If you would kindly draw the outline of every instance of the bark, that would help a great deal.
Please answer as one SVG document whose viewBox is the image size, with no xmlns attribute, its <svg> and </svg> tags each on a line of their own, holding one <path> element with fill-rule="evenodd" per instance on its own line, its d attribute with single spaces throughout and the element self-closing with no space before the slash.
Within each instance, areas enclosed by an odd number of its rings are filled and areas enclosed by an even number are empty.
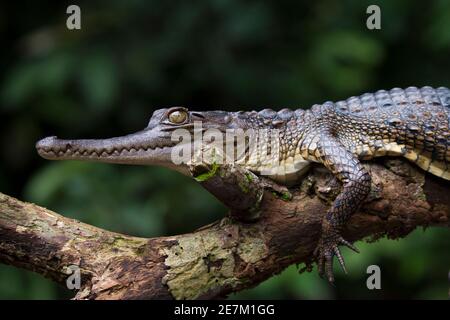
<svg viewBox="0 0 450 320">
<path fill-rule="evenodd" d="M 220 298 L 230 293 L 251 287 L 279 272 L 291 264 L 303 262 L 310 266 L 312 254 L 320 234 L 320 223 L 323 215 L 340 188 L 328 173 L 315 167 L 299 186 L 287 190 L 266 184 L 262 179 L 241 175 L 242 181 L 230 180 L 225 173 L 203 175 L 200 182 L 221 200 L 230 203 L 237 213 L 189 234 L 145 239 L 106 231 L 62 216 L 47 209 L 0 194 L 0 262 L 31 270 L 65 286 L 72 265 L 79 266 L 81 271 L 81 289 L 75 294 L 75 299 L 177 299 Z M 402 238 L 419 226 L 450 226 L 450 189 L 448 181 L 437 178 L 423 172 L 402 160 L 387 160 L 382 162 L 368 164 L 367 168 L 372 174 L 373 185 L 371 193 L 359 213 L 353 216 L 344 232 L 344 237 L 351 241 L 363 239 L 376 239 L 385 235 L 391 238 Z M 237 189 L 257 200 L 260 190 L 265 193 L 256 210 L 261 217 L 255 222 L 243 222 L 238 203 L 248 209 L 250 204 L 243 199 L 236 201 Z"/>
</svg>

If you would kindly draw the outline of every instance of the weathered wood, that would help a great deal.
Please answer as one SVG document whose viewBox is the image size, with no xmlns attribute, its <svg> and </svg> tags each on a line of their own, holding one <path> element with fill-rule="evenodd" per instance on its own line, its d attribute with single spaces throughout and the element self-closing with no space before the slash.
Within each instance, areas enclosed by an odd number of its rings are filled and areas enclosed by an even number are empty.
<svg viewBox="0 0 450 320">
<path fill-rule="evenodd" d="M 279 272 L 293 263 L 310 263 L 312 254 L 319 236 L 322 216 L 338 190 L 330 175 L 316 167 L 303 181 L 299 187 L 290 190 L 293 198 L 267 188 L 260 206 L 261 218 L 253 223 L 245 223 L 229 217 L 191 233 L 177 236 L 145 239 L 110 232 L 65 217 L 33 204 L 25 203 L 0 193 L 0 262 L 31 270 L 64 285 L 66 281 L 68 266 L 76 265 L 81 267 L 82 289 L 76 294 L 75 299 L 173 299 L 217 298 L 253 286 Z M 450 188 L 448 182 L 431 176 L 401 160 L 387 160 L 383 162 L 367 164 L 373 178 L 372 192 L 360 212 L 352 217 L 343 236 L 352 241 L 368 237 L 377 238 L 386 235 L 390 238 L 403 237 L 419 226 L 450 226 Z M 210 186 L 225 184 L 216 175 Z M 232 188 L 225 192 L 236 192 Z M 225 193 L 221 198 L 228 199 Z"/>
</svg>

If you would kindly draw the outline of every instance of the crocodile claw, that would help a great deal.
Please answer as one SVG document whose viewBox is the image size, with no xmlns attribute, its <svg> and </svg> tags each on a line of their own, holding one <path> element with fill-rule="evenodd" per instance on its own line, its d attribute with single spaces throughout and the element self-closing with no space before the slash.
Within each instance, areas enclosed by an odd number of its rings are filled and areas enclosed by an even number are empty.
<svg viewBox="0 0 450 320">
<path fill-rule="evenodd" d="M 334 256 L 336 256 L 340 265 L 345 273 L 347 273 L 344 260 L 338 246 L 343 244 L 359 254 L 359 250 L 352 244 L 343 238 L 337 233 L 333 233 L 329 234 L 324 234 L 319 241 L 318 245 L 314 252 L 315 261 L 316 259 L 318 266 L 319 276 L 322 277 L 326 275 L 328 281 L 332 284 L 334 283 L 333 264 L 333 260 Z"/>
</svg>

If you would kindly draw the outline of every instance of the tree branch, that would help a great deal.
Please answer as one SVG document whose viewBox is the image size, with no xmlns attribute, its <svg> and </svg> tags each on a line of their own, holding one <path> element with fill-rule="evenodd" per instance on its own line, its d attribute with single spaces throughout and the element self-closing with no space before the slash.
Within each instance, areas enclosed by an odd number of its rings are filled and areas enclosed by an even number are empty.
<svg viewBox="0 0 450 320">
<path fill-rule="evenodd" d="M 81 268 L 81 288 L 76 295 L 75 299 L 186 299 L 223 297 L 230 293 L 251 287 L 279 272 L 291 264 L 304 262 L 308 264 L 319 236 L 321 219 L 333 197 L 339 192 L 329 174 L 315 167 L 298 188 L 288 190 L 292 195 L 276 188 L 266 186 L 263 199 L 258 207 L 261 214 L 260 219 L 253 223 L 238 222 L 239 215 L 228 217 L 189 234 L 147 239 L 113 233 L 59 215 L 44 208 L 0 194 L 0 262 L 31 270 L 64 285 L 67 279 L 69 266 L 76 265 Z M 383 162 L 366 165 L 372 174 L 373 186 L 372 191 L 360 212 L 352 217 L 344 233 L 345 238 L 353 241 L 367 237 L 377 238 L 386 235 L 391 238 L 403 237 L 419 226 L 450 226 L 450 188 L 448 182 L 427 174 L 401 160 L 387 160 Z M 214 189 L 211 185 L 227 185 L 223 192 L 236 195 L 228 179 L 207 183 L 205 187 Z M 223 202 L 239 203 L 233 195 Z M 216 191 L 222 201 L 227 198 Z M 252 191 L 251 196 L 258 195 Z"/>
</svg>

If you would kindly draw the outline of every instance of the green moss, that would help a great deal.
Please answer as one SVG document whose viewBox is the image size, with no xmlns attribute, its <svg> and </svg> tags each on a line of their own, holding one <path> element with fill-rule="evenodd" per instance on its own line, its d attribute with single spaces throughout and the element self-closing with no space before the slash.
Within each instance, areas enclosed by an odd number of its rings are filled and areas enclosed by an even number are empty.
<svg viewBox="0 0 450 320">
<path fill-rule="evenodd" d="M 246 178 L 246 180 L 240 182 L 239 185 L 240 189 L 245 193 L 249 193 L 250 191 L 251 186 L 254 179 L 253 174 L 249 172 L 245 172 L 244 174 Z"/>
<path fill-rule="evenodd" d="M 247 182 L 241 181 L 243 182 L 239 182 L 239 184 L 238 184 L 240 188 L 243 192 L 247 194 L 247 192 L 248 194 L 250 190 L 249 185 Z"/>
<path fill-rule="evenodd" d="M 196 181 L 201 182 L 205 181 L 216 175 L 219 165 L 215 163 L 213 163 L 211 169 L 207 172 L 201 174 L 195 177 L 194 177 Z"/>
<path fill-rule="evenodd" d="M 281 192 L 272 191 L 272 194 L 277 198 L 279 198 L 285 201 L 291 201 L 293 197 L 291 193 L 286 191 L 287 192 Z"/>
<path fill-rule="evenodd" d="M 288 192 L 283 192 L 281 196 L 282 199 L 286 201 L 291 201 L 292 199 L 292 194 Z"/>
<path fill-rule="evenodd" d="M 420 200 L 427 201 L 427 198 L 425 193 L 421 192 L 418 196 L 419 201 Z"/>
</svg>

